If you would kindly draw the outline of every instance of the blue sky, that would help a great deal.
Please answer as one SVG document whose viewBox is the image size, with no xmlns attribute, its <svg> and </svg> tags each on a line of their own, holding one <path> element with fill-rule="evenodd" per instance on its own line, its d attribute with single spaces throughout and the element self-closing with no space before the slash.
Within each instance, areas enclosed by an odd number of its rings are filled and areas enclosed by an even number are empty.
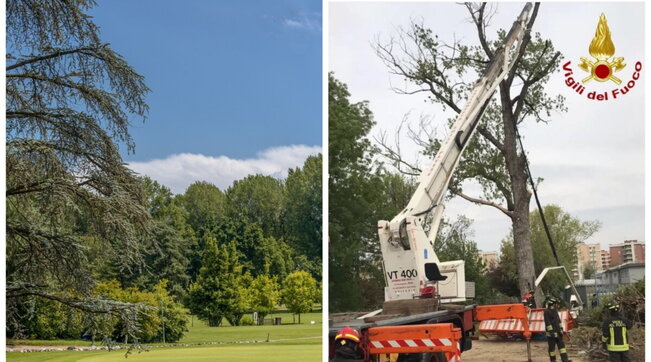
<svg viewBox="0 0 651 362">
<path fill-rule="evenodd" d="M 179 192 L 196 179 L 206 178 L 224 189 L 234 180 L 246 176 L 245 172 L 270 174 L 281 178 L 286 172 L 286 168 L 300 166 L 307 155 L 317 152 L 321 146 L 321 68 L 321 1 L 188 1 L 120 0 L 101 2 L 90 13 L 101 28 L 101 36 L 141 74 L 152 91 L 147 98 L 150 106 L 149 118 L 145 123 L 135 122 L 131 129 L 136 145 L 136 154 L 122 154 L 137 172 L 147 174 Z"/>
</svg>

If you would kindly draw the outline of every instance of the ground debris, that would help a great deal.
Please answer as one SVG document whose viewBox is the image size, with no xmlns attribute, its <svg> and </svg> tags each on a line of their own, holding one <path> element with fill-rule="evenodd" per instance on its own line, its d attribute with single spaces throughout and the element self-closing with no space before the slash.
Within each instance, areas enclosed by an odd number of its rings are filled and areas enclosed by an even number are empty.
<svg viewBox="0 0 651 362">
<path fill-rule="evenodd" d="M 608 361 L 608 352 L 603 348 L 601 340 L 601 329 L 596 327 L 582 326 L 572 330 L 571 334 L 571 338 L 568 344 L 570 350 L 584 353 L 592 361 Z M 629 332 L 630 357 L 632 361 L 644 361 L 645 356 L 644 345 L 644 337 L 645 333 L 643 328 L 635 325 Z"/>
</svg>

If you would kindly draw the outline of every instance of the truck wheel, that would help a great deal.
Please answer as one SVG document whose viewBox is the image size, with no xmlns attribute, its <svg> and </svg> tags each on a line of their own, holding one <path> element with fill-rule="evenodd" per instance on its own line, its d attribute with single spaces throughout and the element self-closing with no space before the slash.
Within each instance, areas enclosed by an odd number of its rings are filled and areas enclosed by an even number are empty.
<svg viewBox="0 0 651 362">
<path fill-rule="evenodd" d="M 446 359 L 445 353 L 441 352 L 437 352 L 439 353 L 432 353 L 431 356 L 430 362 L 447 362 L 447 357 Z"/>
<path fill-rule="evenodd" d="M 420 353 L 404 354 L 400 354 L 396 362 L 448 362 L 444 352 L 437 352 L 435 353 Z"/>
</svg>

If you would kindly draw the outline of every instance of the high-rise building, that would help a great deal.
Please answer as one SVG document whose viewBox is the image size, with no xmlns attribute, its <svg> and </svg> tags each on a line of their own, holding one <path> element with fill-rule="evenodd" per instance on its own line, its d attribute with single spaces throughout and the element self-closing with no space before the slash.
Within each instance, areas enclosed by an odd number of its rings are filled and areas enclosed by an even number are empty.
<svg viewBox="0 0 651 362">
<path fill-rule="evenodd" d="M 601 266 L 599 270 L 604 270 L 609 268 L 610 266 L 610 252 L 605 250 L 600 250 L 600 258 L 599 265 Z"/>
<path fill-rule="evenodd" d="M 644 243 L 633 240 L 627 240 L 623 243 L 610 246 L 610 267 L 612 267 L 627 263 L 645 263 L 645 247 Z"/>
</svg>

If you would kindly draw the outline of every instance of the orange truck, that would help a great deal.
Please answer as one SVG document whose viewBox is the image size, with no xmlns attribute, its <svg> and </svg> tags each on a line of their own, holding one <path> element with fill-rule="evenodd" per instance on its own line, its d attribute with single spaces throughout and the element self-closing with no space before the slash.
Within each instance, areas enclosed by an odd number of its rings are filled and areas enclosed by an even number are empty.
<svg viewBox="0 0 651 362">
<path fill-rule="evenodd" d="M 481 305 L 461 306 L 437 311 L 384 319 L 373 316 L 364 316 L 355 319 L 331 323 L 329 337 L 329 356 L 332 361 L 370 361 L 374 362 L 389 361 L 407 362 L 411 361 L 458 362 L 462 361 L 462 353 L 472 348 L 471 334 L 475 331 L 475 323 L 479 322 L 479 332 L 500 335 L 520 335 L 527 341 L 527 358 L 531 362 L 530 338 L 536 333 L 544 333 L 545 327 L 542 318 L 542 309 L 531 309 L 522 304 Z M 355 342 L 357 354 L 344 359 L 336 354 L 341 338 L 340 330 L 349 326 L 358 332 Z M 559 311 L 564 331 L 569 332 L 576 324 L 568 310 Z"/>
</svg>

